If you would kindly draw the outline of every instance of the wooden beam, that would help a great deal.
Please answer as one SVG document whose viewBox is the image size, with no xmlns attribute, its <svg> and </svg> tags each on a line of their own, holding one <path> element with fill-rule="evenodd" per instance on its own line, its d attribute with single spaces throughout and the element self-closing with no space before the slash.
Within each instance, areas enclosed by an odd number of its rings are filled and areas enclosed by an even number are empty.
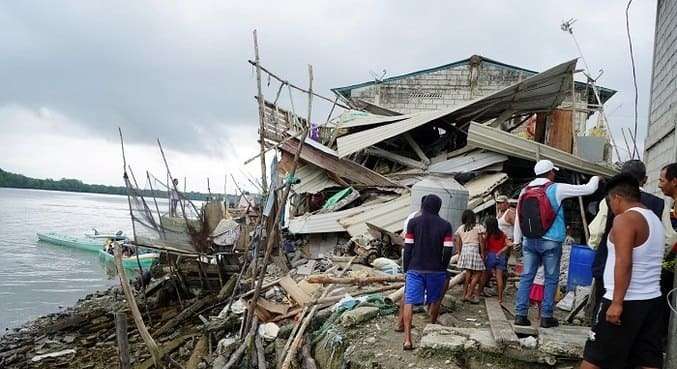
<svg viewBox="0 0 677 369">
<path fill-rule="evenodd" d="M 487 313 L 489 320 L 491 330 L 495 340 L 500 345 L 506 345 L 519 347 L 519 340 L 514 331 L 510 323 L 506 318 L 504 313 L 497 299 L 493 298 L 486 298 L 485 300 Z"/>
<path fill-rule="evenodd" d="M 407 157 L 387 151 L 377 147 L 372 146 L 367 148 L 366 151 L 368 154 L 384 158 L 411 168 L 425 169 L 426 165 L 423 163 Z"/>
<path fill-rule="evenodd" d="M 265 136 L 265 121 L 264 104 L 261 83 L 261 73 L 257 32 L 256 28 L 253 31 L 253 38 L 255 53 L 257 88 L 257 95 L 259 115 L 259 130 L 260 158 L 262 187 L 262 191 L 265 196 L 268 190 L 266 172 L 267 168 L 264 154 L 266 150 L 264 138 Z"/>
<path fill-rule="evenodd" d="M 401 186 L 378 173 L 348 159 L 340 159 L 335 156 L 307 144 L 305 144 L 301 154 L 301 159 L 329 171 L 334 173 L 338 176 L 349 180 L 358 184 L 369 186 L 396 187 Z M 300 142 L 298 139 L 293 139 L 286 142 L 280 146 L 282 150 L 292 154 L 296 152 Z"/>
<path fill-rule="evenodd" d="M 430 160 L 425 154 L 421 148 L 418 144 L 409 133 L 405 133 L 403 136 L 407 142 L 412 148 L 423 162 L 427 165 L 431 164 L 430 163 Z"/>
</svg>

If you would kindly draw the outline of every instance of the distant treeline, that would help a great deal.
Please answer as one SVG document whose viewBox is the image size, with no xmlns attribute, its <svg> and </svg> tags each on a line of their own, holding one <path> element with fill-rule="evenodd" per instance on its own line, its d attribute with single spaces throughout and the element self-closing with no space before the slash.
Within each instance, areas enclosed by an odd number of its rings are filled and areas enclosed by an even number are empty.
<svg viewBox="0 0 677 369">
<path fill-rule="evenodd" d="M 64 178 L 59 180 L 47 179 L 37 179 L 5 171 L 0 168 L 0 187 L 5 187 L 48 190 L 108 194 L 126 195 L 127 191 L 126 187 L 118 186 L 96 185 L 86 184 L 79 180 L 75 179 L 68 179 Z M 204 201 L 210 198 L 208 194 L 196 192 L 186 192 L 185 195 L 191 200 Z M 167 192 L 155 190 L 154 195 L 159 198 L 167 198 Z M 142 190 L 142 196 L 153 196 L 150 190 Z M 228 195 L 229 199 L 231 203 L 235 202 L 237 197 L 234 195 Z M 217 194 L 217 196 L 222 198 L 222 194 Z"/>
</svg>

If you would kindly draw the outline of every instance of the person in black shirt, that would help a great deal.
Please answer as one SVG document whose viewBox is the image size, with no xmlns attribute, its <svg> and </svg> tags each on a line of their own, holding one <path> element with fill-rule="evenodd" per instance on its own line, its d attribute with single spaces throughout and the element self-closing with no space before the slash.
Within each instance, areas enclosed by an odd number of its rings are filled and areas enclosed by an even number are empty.
<svg viewBox="0 0 677 369">
<path fill-rule="evenodd" d="M 412 350 L 411 327 L 413 305 L 430 304 L 431 323 L 436 323 L 447 279 L 447 268 L 453 251 L 452 228 L 451 224 L 438 215 L 441 205 L 441 198 L 432 194 L 426 196 L 422 204 L 421 215 L 410 220 L 406 229 L 403 263 L 403 267 L 405 274 L 405 290 L 403 315 L 404 323 L 404 340 L 403 349 Z"/>
</svg>

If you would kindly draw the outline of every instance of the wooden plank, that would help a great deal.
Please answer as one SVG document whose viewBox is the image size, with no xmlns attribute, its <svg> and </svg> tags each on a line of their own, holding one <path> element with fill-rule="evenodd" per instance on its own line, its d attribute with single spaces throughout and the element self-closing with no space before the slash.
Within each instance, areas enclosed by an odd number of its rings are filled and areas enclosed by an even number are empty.
<svg viewBox="0 0 677 369">
<path fill-rule="evenodd" d="M 421 159 L 421 161 L 428 165 L 430 164 L 430 160 L 418 144 L 409 133 L 405 133 L 403 136 L 407 142 L 414 150 L 419 158 Z"/>
<path fill-rule="evenodd" d="M 369 186 L 396 187 L 401 186 L 378 173 L 348 159 L 340 159 L 328 153 L 306 144 L 301 153 L 301 159 L 311 163 L 335 174 L 340 177 L 357 183 L 358 184 Z M 300 141 L 297 139 L 291 139 L 280 146 L 281 150 L 291 153 L 296 153 Z"/>
<path fill-rule="evenodd" d="M 510 322 L 506 318 L 504 313 L 497 299 L 493 298 L 486 298 L 485 301 L 487 313 L 492 333 L 496 342 L 500 345 L 506 345 L 510 346 L 514 345 L 519 346 L 519 340 L 512 327 Z"/>
<path fill-rule="evenodd" d="M 273 313 L 278 314 L 285 314 L 288 312 L 289 308 L 288 304 L 283 304 L 274 302 L 261 298 L 259 298 L 258 302 L 257 300 L 257 305 L 266 310 Z"/>
<path fill-rule="evenodd" d="M 292 278 L 288 276 L 283 276 L 285 277 L 280 278 L 279 284 L 281 288 L 283 288 L 290 297 L 300 305 L 308 304 L 312 299 L 309 295 L 304 292 Z"/>
<path fill-rule="evenodd" d="M 384 158 L 411 168 L 425 169 L 426 165 L 419 161 L 397 154 L 372 146 L 367 148 L 366 150 L 368 154 Z"/>
<path fill-rule="evenodd" d="M 552 111 L 547 127 L 547 136 L 545 144 L 555 148 L 559 149 L 568 153 L 572 153 L 573 141 L 573 129 L 572 110 L 557 110 Z"/>
</svg>

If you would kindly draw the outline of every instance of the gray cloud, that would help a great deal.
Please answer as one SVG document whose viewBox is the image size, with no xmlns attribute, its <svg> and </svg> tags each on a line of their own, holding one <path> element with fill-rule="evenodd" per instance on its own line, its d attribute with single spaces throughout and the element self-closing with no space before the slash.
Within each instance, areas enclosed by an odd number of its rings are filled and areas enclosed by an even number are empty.
<svg viewBox="0 0 677 369">
<path fill-rule="evenodd" d="M 122 126 L 129 140 L 140 143 L 153 143 L 155 137 L 162 137 L 164 143 L 182 152 L 227 155 L 239 150 L 238 141 L 255 139 L 256 129 L 255 80 L 247 59 L 252 57 L 251 29 L 258 28 L 263 62 L 273 70 L 299 84 L 307 84 L 306 63 L 314 64 L 317 90 L 329 96 L 329 88 L 371 79 L 369 72 L 385 69 L 392 75 L 459 60 L 475 53 L 522 67 L 541 70 L 577 55 L 571 37 L 558 29 L 562 19 L 576 17 L 575 32 L 593 69 L 606 70 L 600 83 L 621 92 L 608 103 L 611 109 L 623 104 L 611 117 L 614 129 L 632 126 L 632 83 L 624 24 L 624 4 L 617 1 L 521 2 L 397 2 L 384 0 L 371 2 L 244 2 L 152 2 L 122 1 L 114 3 L 79 1 L 53 3 L 26 1 L 0 2 L 0 105 L 15 105 L 37 110 L 45 107 L 78 121 L 94 136 L 116 140 L 115 126 Z M 631 18 L 640 83 L 640 137 L 645 137 L 653 43 L 655 1 L 632 4 Z M 300 95 L 295 100 L 297 109 L 305 113 L 305 103 Z M 318 107 L 315 116 L 320 120 L 326 116 L 326 107 Z M 275 95 L 276 83 L 265 90 L 267 96 Z M 12 129 L 7 122 L 0 121 L 0 129 Z"/>
</svg>

